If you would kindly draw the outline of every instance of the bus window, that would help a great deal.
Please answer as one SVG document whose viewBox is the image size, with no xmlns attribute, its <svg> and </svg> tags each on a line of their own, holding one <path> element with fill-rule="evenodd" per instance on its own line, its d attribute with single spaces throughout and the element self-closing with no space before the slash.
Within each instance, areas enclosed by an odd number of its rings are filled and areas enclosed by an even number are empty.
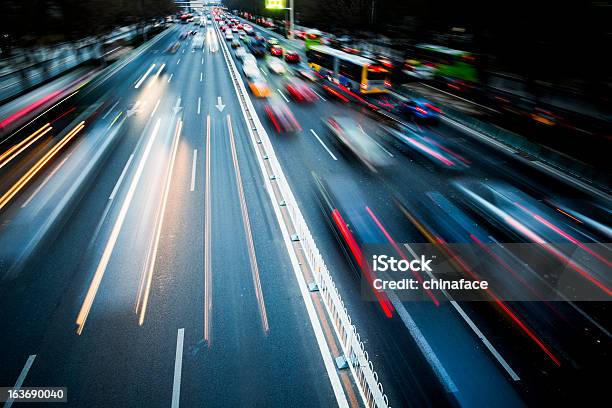
<svg viewBox="0 0 612 408">
<path fill-rule="evenodd" d="M 351 62 L 343 60 L 339 60 L 339 74 L 355 82 L 360 83 L 362 79 L 362 72 L 363 68 L 360 66 Z"/>
<path fill-rule="evenodd" d="M 307 54 L 308 61 L 313 64 L 318 65 L 329 70 L 334 70 L 333 58 L 332 56 L 321 53 L 311 50 Z"/>
</svg>

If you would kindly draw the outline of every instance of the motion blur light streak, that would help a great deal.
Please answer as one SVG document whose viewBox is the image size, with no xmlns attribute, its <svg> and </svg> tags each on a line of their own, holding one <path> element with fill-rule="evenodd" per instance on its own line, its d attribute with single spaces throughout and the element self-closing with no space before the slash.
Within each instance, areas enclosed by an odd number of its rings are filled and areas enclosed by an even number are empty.
<svg viewBox="0 0 612 408">
<path fill-rule="evenodd" d="M 49 122 L 16 145 L 15 145 L 10 148 L 0 156 L 0 169 L 7 164 L 18 155 L 52 129 Z"/>
<path fill-rule="evenodd" d="M 14 196 L 18 194 L 37 173 L 69 142 L 85 127 L 84 122 L 82 122 L 74 128 L 56 145 L 48 152 L 31 168 L 0 198 L 0 210 L 6 206 Z"/>
</svg>

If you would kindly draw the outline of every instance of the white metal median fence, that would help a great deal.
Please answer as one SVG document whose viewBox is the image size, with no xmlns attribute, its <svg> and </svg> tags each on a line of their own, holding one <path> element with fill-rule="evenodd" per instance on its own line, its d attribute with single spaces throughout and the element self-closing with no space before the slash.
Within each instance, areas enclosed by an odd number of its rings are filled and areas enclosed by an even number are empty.
<svg viewBox="0 0 612 408">
<path fill-rule="evenodd" d="M 258 117 L 236 67 L 230 55 L 226 44 L 221 40 L 221 47 L 230 70 L 230 74 L 238 93 L 238 97 L 244 111 L 251 134 L 255 138 L 254 143 L 262 145 L 264 154 L 262 159 L 267 161 L 273 171 L 269 176 L 280 192 L 280 202 L 284 202 L 283 208 L 288 214 L 317 285 L 327 313 L 333 325 L 334 330 L 349 368 L 354 378 L 364 404 L 368 407 L 388 407 L 388 398 L 385 393 L 366 351 L 364 345 L 351 320 L 346 308 L 312 236 L 279 163 L 275 155 L 274 150 L 269 138 Z M 271 197 L 279 196 L 273 190 Z"/>
</svg>

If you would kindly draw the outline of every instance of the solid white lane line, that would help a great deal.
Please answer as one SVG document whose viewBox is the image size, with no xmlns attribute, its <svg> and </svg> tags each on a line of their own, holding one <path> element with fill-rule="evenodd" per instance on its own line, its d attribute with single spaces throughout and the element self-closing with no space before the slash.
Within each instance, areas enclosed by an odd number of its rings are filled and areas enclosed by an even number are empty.
<svg viewBox="0 0 612 408">
<path fill-rule="evenodd" d="M 173 77 L 173 73 L 171 73 L 169 77 L 167 82 L 170 83 L 170 81 L 171 81 Z"/>
<path fill-rule="evenodd" d="M 195 189 L 196 168 L 197 164 L 197 149 L 194 149 L 193 154 L 192 169 L 191 178 L 190 191 L 194 191 Z"/>
<path fill-rule="evenodd" d="M 160 99 L 158 99 L 150 115 L 150 117 L 153 117 L 156 112 L 157 108 L 158 108 L 160 103 Z"/>
<path fill-rule="evenodd" d="M 277 88 L 278 93 L 279 93 L 286 102 L 289 102 L 288 98 L 285 96 L 281 90 Z"/>
<path fill-rule="evenodd" d="M 204 193 L 205 205 L 204 250 L 204 340 L 210 345 L 210 323 L 212 308 L 212 289 L 211 266 L 211 199 L 210 195 L 211 181 L 211 151 L 210 146 L 211 142 L 210 119 L 210 115 L 207 115 L 206 132 L 205 161 L 205 195 Z"/>
<path fill-rule="evenodd" d="M 200 82 L 202 82 L 203 78 L 203 73 L 200 73 Z"/>
<path fill-rule="evenodd" d="M 201 106 L 201 97 L 198 97 L 197 112 L 197 114 L 200 114 Z"/>
<path fill-rule="evenodd" d="M 117 105 L 118 105 L 119 101 L 118 99 L 111 107 L 102 117 L 102 119 L 106 119 L 106 118 L 113 110 Z"/>
<path fill-rule="evenodd" d="M 332 158 L 333 160 L 337 160 L 337 158 L 325 144 L 320 138 L 317 134 L 313 129 L 310 129 L 311 132 L 316 138 L 319 142 L 329 154 Z"/>
<path fill-rule="evenodd" d="M 27 360 L 13 388 L 15 390 L 19 390 L 23 384 L 24 381 L 37 355 L 30 355 Z M 14 402 L 14 398 L 8 398 L 4 405 L 4 408 L 10 408 Z"/>
<path fill-rule="evenodd" d="M 180 400 L 180 391 L 182 368 L 183 349 L 184 339 L 184 328 L 179 328 L 177 334 L 177 340 L 175 356 L 174 374 L 173 381 L 172 399 L 171 408 L 178 408 Z"/>
<path fill-rule="evenodd" d="M 166 181 L 162 195 L 162 200 L 161 205 L 156 222 L 156 230 L 154 234 L 154 239 L 152 243 L 152 249 L 147 258 L 149 263 L 146 270 L 144 292 L 142 296 L 142 305 L 139 316 L 139 325 L 143 325 L 148 303 L 149 296 L 152 280 L 153 273 L 155 268 L 161 233 L 163 226 L 165 213 L 167 205 L 177 151 L 182 128 L 182 122 L 179 118 L 177 124 L 172 146 Z M 136 306 L 141 304 L 140 298 Z"/>
<path fill-rule="evenodd" d="M 54 168 L 54 169 L 44 180 L 29 197 L 21 206 L 21 208 L 25 208 L 31 201 L 48 182 L 58 170 L 59 170 L 72 154 L 75 151 L 73 150 L 61 161 L 59 165 Z"/>
<path fill-rule="evenodd" d="M 113 200 L 119 188 L 132 160 L 135 154 L 131 154 L 122 171 L 109 197 L 109 200 Z"/>
<path fill-rule="evenodd" d="M 230 115 L 226 115 L 230 139 L 230 145 L 240 203 L 248 249 L 252 275 L 256 297 L 258 301 L 262 322 L 263 329 L 266 334 L 269 330 L 269 326 L 263 293 L 261 286 L 259 271 L 250 223 L 248 208 L 246 201 L 236 149 L 231 119 Z"/>
<path fill-rule="evenodd" d="M 267 76 L 268 75 L 265 70 L 263 70 L 260 66 L 260 71 L 262 72 L 264 76 Z"/>
<path fill-rule="evenodd" d="M 123 202 L 107 243 L 97 266 L 91 283 L 84 300 L 76 320 L 77 328 L 77 334 L 81 334 L 84 328 L 85 322 L 89 313 L 101 282 L 109 262 L 120 232 L 135 193 L 136 188 L 142 175 L 145 165 L 155 140 L 162 121 L 158 119 L 151 134 L 126 195 L 125 199 Z"/>
<path fill-rule="evenodd" d="M 141 77 L 135 85 L 136 86 L 134 86 L 137 90 L 141 85 L 146 79 L 152 70 L 155 68 L 156 64 L 152 64 L 142 77 Z"/>
<path fill-rule="evenodd" d="M 486 347 L 509 375 L 513 381 L 519 381 L 520 377 L 516 373 L 476 325 L 457 302 L 450 296 L 446 290 L 442 289 L 441 291 L 445 297 L 449 300 L 451 304 L 472 330 L 476 335 L 483 342 Z M 418 257 L 416 253 L 408 244 L 403 244 L 416 260 Z M 424 271 L 430 279 L 437 280 L 433 274 L 429 271 Z"/>
</svg>

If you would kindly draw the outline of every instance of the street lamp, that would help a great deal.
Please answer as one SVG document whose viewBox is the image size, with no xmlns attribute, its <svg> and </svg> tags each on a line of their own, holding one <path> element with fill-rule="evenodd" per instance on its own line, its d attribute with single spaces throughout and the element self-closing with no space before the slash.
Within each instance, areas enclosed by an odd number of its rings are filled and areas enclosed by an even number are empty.
<svg viewBox="0 0 612 408">
<path fill-rule="evenodd" d="M 289 10 L 289 19 L 290 23 L 289 30 L 290 30 L 289 39 L 293 40 L 294 26 L 294 0 L 289 0 L 289 7 L 285 7 L 285 0 L 265 0 L 265 9 L 285 10 Z"/>
</svg>

